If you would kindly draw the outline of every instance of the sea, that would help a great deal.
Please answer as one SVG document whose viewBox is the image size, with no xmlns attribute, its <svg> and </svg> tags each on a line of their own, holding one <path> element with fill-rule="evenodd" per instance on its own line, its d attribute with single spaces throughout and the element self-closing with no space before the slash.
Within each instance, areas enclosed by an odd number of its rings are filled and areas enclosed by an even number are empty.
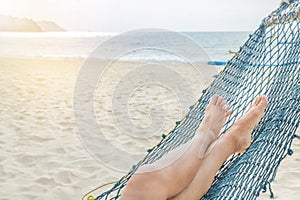
<svg viewBox="0 0 300 200">
<path fill-rule="evenodd" d="M 0 32 L 0 57 L 10 57 L 33 58 L 62 59 L 87 58 L 100 47 L 102 53 L 98 56 L 113 59 L 108 57 L 118 56 L 118 53 L 123 52 L 124 54 L 117 59 L 128 61 L 142 61 L 147 60 L 160 62 L 165 61 L 182 62 L 182 56 L 173 54 L 179 48 L 184 49 L 184 54 L 189 54 L 194 53 L 194 56 L 199 56 L 198 50 L 195 50 L 194 45 L 202 49 L 205 54 L 204 62 L 210 61 L 226 62 L 234 56 L 229 51 L 238 51 L 240 46 L 247 40 L 250 32 L 181 32 L 161 31 L 155 34 L 140 34 L 133 31 L 130 39 L 123 36 L 129 33 L 78 32 L 58 32 L 36 33 Z"/>
</svg>

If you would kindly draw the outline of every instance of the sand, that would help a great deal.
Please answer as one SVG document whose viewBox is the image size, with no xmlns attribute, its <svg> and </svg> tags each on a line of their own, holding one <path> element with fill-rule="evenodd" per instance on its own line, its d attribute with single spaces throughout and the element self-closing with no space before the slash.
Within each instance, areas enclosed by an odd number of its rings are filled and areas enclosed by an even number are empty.
<svg viewBox="0 0 300 200">
<path fill-rule="evenodd" d="M 0 161 L 0 199 L 49 199 L 79 199 L 88 191 L 104 183 L 116 180 L 124 174 L 116 171 L 96 160 L 88 153 L 79 136 L 76 132 L 76 125 L 73 110 L 73 93 L 77 75 L 83 60 L 7 59 L 9 58 L 0 58 L 0 138 L 1 148 Z M 151 137 L 133 140 L 130 136 L 123 135 L 114 124 L 110 97 L 119 77 L 132 67 L 131 63 L 118 63 L 123 67 L 121 72 L 116 72 L 111 68 L 113 76 L 103 76 L 102 85 L 97 88 L 96 104 L 96 116 L 99 121 L 103 122 L 101 126 L 102 130 L 107 133 L 106 137 L 117 146 L 133 152 L 144 151 L 156 143 L 161 133 L 157 133 Z M 160 106 L 166 108 L 167 119 L 160 131 L 165 132 L 171 129 L 176 121 L 186 112 L 186 108 L 178 109 L 178 101 L 169 90 L 152 86 L 144 93 L 133 93 L 131 105 L 140 108 L 139 110 L 129 109 L 130 116 L 137 116 L 133 119 L 134 123 L 146 126 L 150 123 L 149 114 L 151 108 L 145 107 L 145 103 L 141 103 L 145 95 L 150 95 L 146 103 L 155 103 L 160 102 Z M 273 184 L 273 190 L 277 199 L 298 199 L 300 192 L 300 142 L 295 140 L 293 145 L 294 155 L 285 159 L 280 166 L 276 180 Z M 190 80 L 191 87 L 198 95 L 204 86 L 197 85 L 197 80 L 192 71 L 183 71 L 184 76 Z M 263 195 L 258 199 L 268 199 L 268 193 Z M 111 157 L 117 161 L 118 157 Z M 93 194 L 100 194 L 100 190 Z M 146 110 L 144 114 L 141 110 Z"/>
</svg>

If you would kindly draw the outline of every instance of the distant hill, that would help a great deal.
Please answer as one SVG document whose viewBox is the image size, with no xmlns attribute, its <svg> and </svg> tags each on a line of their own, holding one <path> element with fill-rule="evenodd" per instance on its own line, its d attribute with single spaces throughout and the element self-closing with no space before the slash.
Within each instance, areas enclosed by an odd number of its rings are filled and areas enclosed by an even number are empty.
<svg viewBox="0 0 300 200">
<path fill-rule="evenodd" d="M 47 21 L 41 21 L 37 22 L 31 19 L 25 18 L 21 18 L 6 16 L 1 16 L 0 14 L 0 32 L 8 31 L 9 32 L 51 32 L 64 31 L 64 30 L 53 22 Z"/>
<path fill-rule="evenodd" d="M 65 30 L 53 22 L 49 21 L 39 21 L 35 23 L 39 24 L 37 25 L 43 30 L 41 31 L 48 32 L 61 32 L 65 31 Z"/>
</svg>

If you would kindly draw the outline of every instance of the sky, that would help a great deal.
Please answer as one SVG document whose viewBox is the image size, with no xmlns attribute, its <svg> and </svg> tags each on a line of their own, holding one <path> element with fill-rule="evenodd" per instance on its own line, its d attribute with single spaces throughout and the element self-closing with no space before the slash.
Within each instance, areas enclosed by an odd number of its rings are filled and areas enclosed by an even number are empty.
<svg viewBox="0 0 300 200">
<path fill-rule="evenodd" d="M 45 20 L 52 21 L 68 31 L 87 31 L 110 32 L 122 32 L 142 28 L 158 28 L 167 29 L 175 31 L 250 31 L 256 29 L 260 23 L 261 19 L 268 15 L 271 11 L 278 7 L 280 0 L 146 0 L 48 0 L 0 0 L 0 15 L 12 16 L 37 20 Z"/>
</svg>

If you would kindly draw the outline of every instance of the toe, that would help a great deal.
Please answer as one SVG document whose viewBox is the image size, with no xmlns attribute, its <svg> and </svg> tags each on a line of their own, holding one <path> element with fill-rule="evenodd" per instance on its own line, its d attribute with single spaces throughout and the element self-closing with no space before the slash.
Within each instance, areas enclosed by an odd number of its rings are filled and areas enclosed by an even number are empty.
<svg viewBox="0 0 300 200">
<path fill-rule="evenodd" d="M 261 101 L 261 97 L 263 96 L 259 95 L 261 96 L 256 97 L 254 101 L 250 107 L 251 108 L 258 106 Z"/>
<path fill-rule="evenodd" d="M 266 96 L 262 96 L 261 99 L 260 103 L 259 104 L 260 107 L 266 108 L 268 104 L 268 98 Z"/>
<path fill-rule="evenodd" d="M 220 104 L 221 107 L 225 107 L 223 106 L 227 105 L 226 102 L 224 99 L 223 100 Z M 229 106 L 227 106 L 227 107 L 228 107 Z"/>
<path fill-rule="evenodd" d="M 232 111 L 231 110 L 227 110 L 226 115 L 224 116 L 229 117 L 232 113 Z"/>
<path fill-rule="evenodd" d="M 221 105 L 225 102 L 226 103 L 223 97 L 221 96 L 219 96 L 218 100 L 216 105 L 223 106 Z"/>
<path fill-rule="evenodd" d="M 211 104 L 216 105 L 218 101 L 219 95 L 215 94 L 214 94 L 211 99 L 210 102 Z"/>
<path fill-rule="evenodd" d="M 223 110 L 223 111 L 227 112 L 229 108 L 227 104 L 226 103 L 222 106 Z"/>
<path fill-rule="evenodd" d="M 255 98 L 254 105 L 257 106 L 258 106 L 260 101 L 261 101 L 261 96 L 259 96 Z"/>
</svg>

